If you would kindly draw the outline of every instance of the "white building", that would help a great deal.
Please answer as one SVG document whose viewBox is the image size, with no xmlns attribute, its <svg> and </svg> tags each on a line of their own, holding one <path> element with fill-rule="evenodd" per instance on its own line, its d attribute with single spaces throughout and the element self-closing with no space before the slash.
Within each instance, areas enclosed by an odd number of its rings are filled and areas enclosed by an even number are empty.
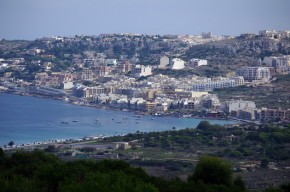
<svg viewBox="0 0 290 192">
<path fill-rule="evenodd" d="M 190 97 L 195 98 L 199 98 L 205 95 L 208 95 L 208 92 L 204 92 L 192 91 L 191 94 L 192 92 L 192 96 Z"/>
<path fill-rule="evenodd" d="M 160 58 L 160 63 L 158 67 L 158 68 L 163 69 L 167 68 L 167 67 L 169 64 L 169 58 L 166 56 L 164 56 Z"/>
<path fill-rule="evenodd" d="M 62 86 L 63 84 L 63 89 L 66 90 L 72 89 L 74 86 L 72 81 L 67 81 L 69 82 L 63 82 L 63 83 Z"/>
<path fill-rule="evenodd" d="M 83 89 L 83 93 L 84 97 L 89 98 L 89 97 L 91 98 L 95 96 L 95 95 L 102 94 L 106 92 L 106 88 L 102 87 L 87 87 Z"/>
<path fill-rule="evenodd" d="M 137 65 L 132 69 L 132 73 L 134 77 L 138 78 L 144 76 L 144 77 L 152 75 L 152 67 L 150 66 Z"/>
<path fill-rule="evenodd" d="M 205 95 L 200 98 L 200 104 L 202 108 L 212 109 L 215 108 L 215 109 L 219 107 L 220 106 L 220 102 L 216 94 L 207 94 L 209 95 Z"/>
<path fill-rule="evenodd" d="M 172 69 L 177 70 L 183 69 L 184 67 L 184 63 L 186 63 L 182 60 L 178 58 L 175 58 L 171 60 L 172 65 Z"/>
<path fill-rule="evenodd" d="M 117 60 L 115 59 L 106 59 L 106 65 L 117 65 Z"/>
<path fill-rule="evenodd" d="M 194 66 L 192 67 L 198 66 L 196 67 L 207 65 L 207 60 L 197 59 L 191 59 L 189 62 L 190 66 Z"/>
<path fill-rule="evenodd" d="M 271 38 L 283 38 L 290 37 L 290 31 L 283 31 L 267 30 L 261 30 L 260 32 L 259 30 L 259 35 L 264 37 Z"/>
<path fill-rule="evenodd" d="M 237 100 L 231 100 L 226 103 L 227 109 L 227 110 L 230 114 L 232 111 L 236 111 L 248 109 L 256 109 L 256 105 L 255 102 L 251 101 Z"/>
<path fill-rule="evenodd" d="M 226 103 L 227 111 L 230 115 L 230 116 L 235 117 L 240 119 L 249 120 L 255 120 L 255 113 L 256 107 L 255 102 L 251 101 L 235 100 L 233 100 Z"/>
<path fill-rule="evenodd" d="M 195 91 L 211 91 L 217 88 L 223 88 L 232 87 L 236 87 L 236 81 L 233 79 L 225 79 L 217 81 L 212 81 L 210 80 L 206 82 L 194 83 L 192 87 L 192 90 Z"/>
<path fill-rule="evenodd" d="M 260 36 L 269 37 L 273 38 L 276 33 L 276 31 L 274 30 L 262 30 L 258 32 L 260 33 L 259 34 Z"/>
<path fill-rule="evenodd" d="M 236 75 L 238 76 L 242 76 L 245 80 L 249 81 L 262 80 L 269 80 L 271 77 L 271 72 L 269 67 L 242 67 L 236 71 Z"/>
<path fill-rule="evenodd" d="M 276 68 L 276 69 L 281 68 L 286 68 L 290 66 L 290 55 L 283 55 L 285 56 L 277 57 L 272 56 L 270 57 L 265 57 L 263 61 L 263 63 L 264 63 L 268 66 Z"/>
<path fill-rule="evenodd" d="M 245 84 L 244 78 L 241 76 L 237 76 L 235 77 L 231 77 L 230 79 L 235 81 L 235 86 L 241 86 Z"/>
</svg>

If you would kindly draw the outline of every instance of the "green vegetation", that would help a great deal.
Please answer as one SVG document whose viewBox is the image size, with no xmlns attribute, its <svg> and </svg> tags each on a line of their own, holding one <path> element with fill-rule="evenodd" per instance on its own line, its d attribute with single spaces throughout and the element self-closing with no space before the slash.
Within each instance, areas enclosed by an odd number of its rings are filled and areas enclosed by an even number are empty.
<svg viewBox="0 0 290 192">
<path fill-rule="evenodd" d="M 157 188 L 150 183 L 150 178 L 142 169 L 130 167 L 129 164 L 122 161 L 112 161 L 106 160 L 97 162 L 89 161 L 84 161 L 64 162 L 52 155 L 47 155 L 40 151 L 35 151 L 31 153 L 19 152 L 13 153 L 11 157 L 0 157 L 0 184 L 2 192 L 9 191 L 60 191 L 113 191 L 117 192 L 124 191 L 158 191 Z"/>
<path fill-rule="evenodd" d="M 214 184 L 230 186 L 232 183 L 232 177 L 231 164 L 220 159 L 216 157 L 211 157 L 205 156 L 200 158 L 200 160 L 195 169 L 195 171 L 191 179 L 192 179 L 197 182 L 197 181 L 201 181 L 206 184 L 210 184 L 208 185 Z"/>
<path fill-rule="evenodd" d="M 143 167 L 147 172 L 164 169 L 172 173 L 173 177 L 163 177 L 169 180 L 149 175 L 141 168 L 134 168 L 124 161 L 109 160 L 63 161 L 52 155 L 48 155 L 38 150 L 29 153 L 21 151 L 6 154 L 0 149 L 0 184 L 2 191 L 96 191 L 159 191 L 163 192 L 184 191 L 245 191 L 245 185 L 241 176 L 233 176 L 232 165 L 236 166 L 238 161 L 261 161 L 259 170 L 264 170 L 268 168 L 270 161 L 282 162 L 290 159 L 290 125 L 280 128 L 271 125 L 227 128 L 217 125 L 212 125 L 203 120 L 195 129 L 189 129 L 147 133 L 140 132 L 123 136 L 110 137 L 97 142 L 132 141 L 132 148 L 127 150 L 121 149 L 115 150 L 120 159 L 125 159 L 134 167 Z M 101 153 L 94 148 L 87 147 L 82 148 L 82 154 Z M 60 150 L 52 145 L 45 148 L 45 152 L 54 153 Z M 287 184 L 280 188 L 267 189 L 277 191 L 287 191 Z M 188 176 L 188 180 L 176 178 L 181 173 Z M 221 159 L 221 157 L 232 161 Z"/>
<path fill-rule="evenodd" d="M 64 162 L 52 155 L 48 155 L 41 151 L 37 150 L 30 153 L 18 151 L 12 154 L 11 157 L 6 157 L 2 152 L 0 158 L 0 181 L 1 191 L 50 191 L 54 192 L 61 191 L 114 191 L 118 192 L 127 191 L 140 191 L 153 192 L 157 191 L 166 192 L 179 192 L 224 191 L 245 191 L 243 181 L 239 178 L 232 179 L 230 164 L 216 157 L 202 157 L 199 162 L 195 171 L 187 181 L 182 181 L 178 179 L 168 180 L 164 180 L 160 178 L 148 176 L 141 168 L 135 168 L 131 167 L 124 161 L 107 160 L 97 161 L 80 161 Z"/>
<path fill-rule="evenodd" d="M 14 145 L 14 142 L 12 141 L 11 140 L 8 144 L 10 147 Z"/>
<path fill-rule="evenodd" d="M 201 154 L 208 154 L 230 159 L 237 160 L 242 158 L 246 160 L 251 160 L 255 159 L 260 161 L 264 159 L 273 160 L 290 160 L 290 127 L 289 125 L 283 128 L 280 128 L 273 125 L 262 125 L 258 127 L 248 126 L 243 128 L 237 127 L 228 128 L 218 125 L 211 125 L 206 121 L 202 121 L 197 127 L 196 129 L 186 128 L 187 129 L 158 132 L 143 133 L 139 132 L 134 134 L 129 134 L 125 136 L 118 136 L 107 138 L 102 142 L 128 141 L 139 140 L 133 144 L 132 150 L 121 151 L 119 152 L 127 156 L 139 154 L 140 158 L 157 159 L 177 159 L 192 160 Z M 135 146 L 142 146 L 139 148 Z"/>
<path fill-rule="evenodd" d="M 289 192 L 290 190 L 290 183 L 288 184 L 282 185 L 276 188 L 270 188 L 265 190 L 265 192 Z"/>
<path fill-rule="evenodd" d="M 192 46 L 189 50 L 188 50 L 186 54 L 186 58 L 190 59 L 191 58 L 206 58 L 209 56 L 215 55 L 216 56 L 218 55 L 221 59 L 222 57 L 229 58 L 233 57 L 236 55 L 232 52 L 231 52 L 225 47 L 219 48 L 221 47 L 216 47 L 215 45 L 207 44 L 203 45 Z"/>
</svg>

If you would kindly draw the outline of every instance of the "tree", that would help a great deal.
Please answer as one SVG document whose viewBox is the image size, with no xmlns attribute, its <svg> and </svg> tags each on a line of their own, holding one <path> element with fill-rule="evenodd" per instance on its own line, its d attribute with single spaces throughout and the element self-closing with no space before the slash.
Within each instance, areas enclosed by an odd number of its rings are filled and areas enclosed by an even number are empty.
<svg viewBox="0 0 290 192">
<path fill-rule="evenodd" d="M 4 157 L 5 154 L 4 153 L 3 149 L 1 147 L 0 150 L 0 158 Z"/>
<path fill-rule="evenodd" d="M 236 177 L 233 182 L 234 182 L 234 185 L 238 187 L 240 190 L 241 191 L 246 191 L 245 183 L 244 182 L 241 176 L 240 175 Z"/>
<path fill-rule="evenodd" d="M 209 122 L 207 121 L 202 121 L 198 124 L 197 129 L 209 129 L 211 126 Z"/>
<path fill-rule="evenodd" d="M 57 150 L 55 146 L 54 145 L 50 145 L 45 149 L 44 150 L 44 151 L 50 153 L 57 152 Z"/>
<path fill-rule="evenodd" d="M 260 167 L 266 169 L 268 168 L 269 161 L 266 159 L 262 159 L 260 163 Z"/>
<path fill-rule="evenodd" d="M 207 156 L 202 156 L 196 166 L 194 174 L 188 179 L 192 179 L 196 182 L 201 181 L 206 184 L 219 185 L 223 185 L 230 186 L 232 183 L 232 173 L 231 166 L 228 162 L 221 159 L 217 157 Z"/>
<path fill-rule="evenodd" d="M 7 144 L 11 147 L 15 144 L 13 143 L 15 142 L 11 141 Z"/>
</svg>

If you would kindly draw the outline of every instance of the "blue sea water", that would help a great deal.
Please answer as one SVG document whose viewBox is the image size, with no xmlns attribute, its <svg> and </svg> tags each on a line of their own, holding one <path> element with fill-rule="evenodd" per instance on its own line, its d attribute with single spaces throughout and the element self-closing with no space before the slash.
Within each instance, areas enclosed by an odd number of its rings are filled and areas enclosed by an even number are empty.
<svg viewBox="0 0 290 192">
<path fill-rule="evenodd" d="M 201 120 L 202 119 L 197 119 L 165 117 L 157 117 L 141 116 L 140 120 L 136 120 L 136 118 L 132 112 L 115 111 L 111 110 L 99 109 L 74 105 L 57 100 L 32 97 L 7 94 L 0 93 L 0 146 L 6 145 L 10 141 L 14 141 L 15 144 L 22 144 L 45 140 L 58 139 L 75 139 L 87 136 L 106 135 L 104 136 L 121 135 L 138 131 L 144 132 L 155 131 L 170 130 L 174 127 L 177 129 L 189 128 L 196 127 Z M 210 123 L 215 124 L 230 124 L 235 122 L 231 121 L 217 120 L 209 120 Z M 99 123 L 95 123 L 97 119 Z"/>
</svg>

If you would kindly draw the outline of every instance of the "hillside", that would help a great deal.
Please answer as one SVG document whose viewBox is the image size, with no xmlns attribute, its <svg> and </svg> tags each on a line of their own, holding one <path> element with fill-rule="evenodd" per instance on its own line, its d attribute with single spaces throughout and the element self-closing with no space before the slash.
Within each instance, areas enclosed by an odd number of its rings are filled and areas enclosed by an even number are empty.
<svg viewBox="0 0 290 192">
<path fill-rule="evenodd" d="M 290 38 L 277 39 L 273 39 L 265 38 L 258 36 L 240 36 L 234 39 L 212 42 L 201 45 L 192 46 L 183 56 L 184 59 L 188 60 L 192 58 L 208 59 L 211 64 L 221 64 L 232 65 L 234 64 L 253 65 L 257 64 L 259 59 L 262 59 L 266 56 L 286 55 L 290 54 Z"/>
<path fill-rule="evenodd" d="M 221 101 L 228 101 L 232 99 L 238 99 L 255 101 L 258 107 L 276 108 L 280 108 L 285 109 L 290 108 L 290 91 L 289 93 L 290 87 L 290 75 L 279 76 L 269 84 L 265 85 L 255 86 L 248 86 L 236 87 L 224 89 L 217 89 L 212 92 L 218 95 Z"/>
</svg>

